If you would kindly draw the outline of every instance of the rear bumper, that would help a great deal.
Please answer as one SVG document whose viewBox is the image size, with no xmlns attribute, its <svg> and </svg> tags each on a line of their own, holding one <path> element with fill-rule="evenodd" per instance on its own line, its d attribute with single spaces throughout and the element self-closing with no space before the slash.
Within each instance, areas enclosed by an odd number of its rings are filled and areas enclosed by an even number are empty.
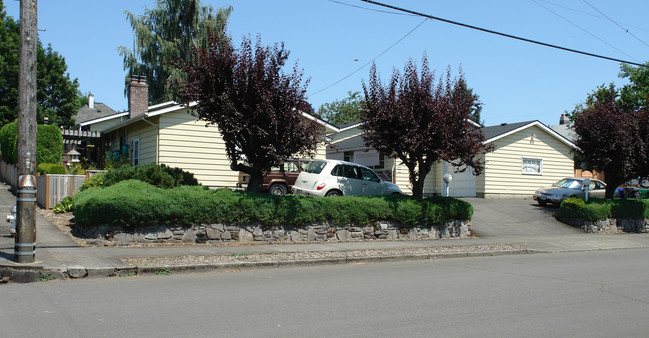
<svg viewBox="0 0 649 338">
<path fill-rule="evenodd" d="M 292 185 L 291 189 L 292 193 L 296 195 L 310 196 L 317 197 L 323 197 L 325 196 L 325 192 L 321 190 L 311 190 L 300 188 Z"/>
</svg>

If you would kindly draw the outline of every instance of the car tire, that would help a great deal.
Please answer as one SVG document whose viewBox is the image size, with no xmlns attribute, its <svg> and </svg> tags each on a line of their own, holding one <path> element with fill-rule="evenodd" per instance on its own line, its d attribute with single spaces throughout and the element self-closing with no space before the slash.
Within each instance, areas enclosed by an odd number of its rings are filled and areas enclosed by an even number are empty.
<svg viewBox="0 0 649 338">
<path fill-rule="evenodd" d="M 543 201 L 539 200 L 537 201 L 540 206 L 546 206 L 548 202 L 547 201 Z"/>
<path fill-rule="evenodd" d="M 270 194 L 275 195 L 286 195 L 288 191 L 287 187 L 283 184 L 279 183 L 272 184 L 269 190 Z"/>
<path fill-rule="evenodd" d="M 326 197 L 338 196 L 342 196 L 342 192 L 338 190 L 332 190 L 328 192 L 327 192 L 325 196 Z"/>
</svg>

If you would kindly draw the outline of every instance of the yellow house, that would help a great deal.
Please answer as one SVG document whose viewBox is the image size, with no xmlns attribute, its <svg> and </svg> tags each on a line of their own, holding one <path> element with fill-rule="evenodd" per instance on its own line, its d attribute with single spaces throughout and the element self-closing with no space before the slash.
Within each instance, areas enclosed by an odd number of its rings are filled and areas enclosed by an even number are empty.
<svg viewBox="0 0 649 338">
<path fill-rule="evenodd" d="M 224 141 L 216 126 L 206 127 L 205 122 L 198 121 L 196 117 L 189 113 L 194 105 L 186 107 L 174 102 L 168 102 L 148 107 L 146 92 L 140 94 L 138 90 L 146 91 L 146 84 L 142 85 L 141 78 L 137 83 L 131 82 L 129 97 L 129 119 L 117 123 L 103 130 L 104 149 L 117 155 L 127 156 L 133 166 L 148 163 L 164 164 L 173 167 L 177 167 L 194 174 L 195 178 L 203 185 L 211 187 L 223 187 L 236 188 L 240 173 L 230 169 L 230 162 L 226 154 Z M 327 133 L 337 132 L 337 128 L 309 114 L 303 113 L 303 117 L 318 122 Z M 325 158 L 326 151 L 324 139 L 316 153 L 315 158 Z"/>
<path fill-rule="evenodd" d="M 485 169 L 482 175 L 476 177 L 470 169 L 460 173 L 455 173 L 455 168 L 451 164 L 444 162 L 436 163 L 425 179 L 424 196 L 446 195 L 447 187 L 443 180 L 444 174 L 450 173 L 453 179 L 448 186 L 450 196 L 461 197 L 503 198 L 518 197 L 530 197 L 538 187 L 546 187 L 563 178 L 574 176 L 572 150 L 577 147 L 569 140 L 538 121 L 523 122 L 490 126 L 481 128 L 485 137 L 485 144 L 494 144 L 495 151 L 485 155 Z M 332 143 L 327 149 L 327 158 L 352 161 L 370 166 L 382 176 L 396 184 L 406 193 L 412 193 L 407 168 L 397 159 L 379 153 L 365 145 L 362 139 L 362 131 L 357 123 L 339 127 L 341 132 L 335 134 Z"/>
</svg>

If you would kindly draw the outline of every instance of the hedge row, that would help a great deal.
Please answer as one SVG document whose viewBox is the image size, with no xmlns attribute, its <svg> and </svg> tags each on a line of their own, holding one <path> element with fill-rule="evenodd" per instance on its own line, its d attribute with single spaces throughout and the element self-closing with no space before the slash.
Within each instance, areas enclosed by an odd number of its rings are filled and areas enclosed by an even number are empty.
<svg viewBox="0 0 649 338">
<path fill-rule="evenodd" d="M 36 159 L 37 163 L 60 163 L 63 149 L 63 140 L 61 131 L 56 125 L 37 125 L 37 144 Z M 0 149 L 3 155 L 3 159 L 6 163 L 13 164 L 17 164 L 17 120 L 3 126 L 0 130 Z"/>
<path fill-rule="evenodd" d="M 74 212 L 76 223 L 83 226 L 120 225 L 127 227 L 167 224 L 172 225 L 195 225 L 203 223 L 235 222 L 240 223 L 260 223 L 266 225 L 280 225 L 297 226 L 327 221 L 331 224 L 345 225 L 350 224 L 362 225 L 379 220 L 387 220 L 406 225 L 423 224 L 439 224 L 454 220 L 471 220 L 474 208 L 467 202 L 452 198 L 440 197 L 418 200 L 408 196 L 396 195 L 392 196 L 360 197 L 349 196 L 328 198 L 313 198 L 293 195 L 277 196 L 266 194 L 257 194 L 226 189 L 210 190 L 201 186 L 183 186 L 171 189 L 161 189 L 141 181 L 127 180 L 106 188 L 98 187 L 90 188 L 75 195 Z"/>
<path fill-rule="evenodd" d="M 589 199 L 589 203 L 585 203 L 584 200 L 576 198 L 569 198 L 561 203 L 559 214 L 560 217 L 568 218 L 583 219 L 593 221 L 603 220 L 608 218 L 625 219 L 642 219 L 649 218 L 649 199 Z"/>
</svg>

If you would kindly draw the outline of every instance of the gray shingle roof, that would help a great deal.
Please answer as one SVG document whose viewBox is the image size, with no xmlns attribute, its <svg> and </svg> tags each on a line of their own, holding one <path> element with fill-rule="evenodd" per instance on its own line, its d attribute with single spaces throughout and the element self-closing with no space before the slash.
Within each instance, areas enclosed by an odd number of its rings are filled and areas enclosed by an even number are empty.
<svg viewBox="0 0 649 338">
<path fill-rule="evenodd" d="M 529 124 L 535 122 L 535 120 L 531 121 L 512 123 L 505 123 L 498 125 L 490 126 L 486 126 L 481 128 L 485 138 L 485 140 L 488 140 L 498 136 L 509 132 Z"/>
<path fill-rule="evenodd" d="M 114 110 L 103 103 L 95 102 L 94 105 L 94 109 L 90 109 L 87 104 L 80 108 L 74 118 L 77 125 L 84 122 L 101 118 L 107 117 L 119 113 Z"/>
</svg>

